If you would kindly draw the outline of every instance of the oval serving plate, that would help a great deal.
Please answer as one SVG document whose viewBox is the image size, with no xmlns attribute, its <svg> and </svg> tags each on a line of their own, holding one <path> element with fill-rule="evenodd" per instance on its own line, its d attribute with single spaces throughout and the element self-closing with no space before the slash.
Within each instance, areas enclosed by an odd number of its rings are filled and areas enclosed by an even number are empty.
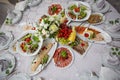
<svg viewBox="0 0 120 80">
<path fill-rule="evenodd" d="M 23 40 L 19 40 L 22 38 L 26 35 L 30 33 L 35 35 L 36 31 L 32 30 L 28 30 L 30 31 L 26 31 L 21 34 L 17 39 L 16 49 L 18 53 L 22 55 L 23 56 L 34 56 L 38 54 L 39 50 L 40 50 L 43 43 L 43 39 L 39 34 L 39 38 L 40 42 L 38 42 L 38 47 L 33 53 L 27 52 L 25 52 L 21 49 L 20 44 L 21 44 Z"/>
<path fill-rule="evenodd" d="M 96 13 L 98 12 L 90 14 L 93 15 L 99 15 L 101 17 L 101 21 L 97 23 L 91 23 L 89 24 L 96 25 L 102 24 L 105 20 L 105 16 L 101 13 Z M 94 18 L 93 17 L 93 19 L 94 19 Z M 88 21 L 88 23 L 89 23 L 89 22 Z"/>
<path fill-rule="evenodd" d="M 36 58 L 35 56 L 33 59 L 28 66 L 29 67 L 31 68 L 28 69 L 27 73 L 31 75 L 32 76 L 38 74 L 40 72 L 48 65 L 52 58 L 57 47 L 57 42 L 53 39 L 48 39 L 50 38 L 46 39 L 43 43 L 43 45 L 41 49 L 42 49 L 46 48 L 44 46 L 50 43 L 52 43 L 52 47 L 50 49 L 47 54 L 48 54 L 49 58 L 48 57 L 47 63 L 46 63 L 42 65 L 43 64 L 39 64 L 39 65 L 33 73 L 32 69 L 31 71 L 32 64 L 37 61 L 35 60 Z M 31 66 L 31 67 L 30 67 L 30 66 Z"/>
<path fill-rule="evenodd" d="M 83 35 L 84 31 L 82 34 L 79 34 L 77 31 L 77 34 L 79 37 L 84 39 L 85 41 L 85 39 L 90 42 L 102 44 L 105 44 L 111 42 L 112 40 L 111 36 L 106 32 L 101 29 L 91 25 L 90 25 L 89 29 L 90 28 L 101 33 L 99 33 L 103 38 L 105 40 L 98 41 L 89 39 L 84 37 Z M 88 25 L 87 24 L 82 27 L 85 27 L 87 28 Z"/>
<path fill-rule="evenodd" d="M 91 13 L 91 9 L 89 4 L 85 2 L 77 1 L 78 2 L 74 1 L 72 2 L 70 2 L 67 7 L 65 12 L 68 19 L 74 21 L 84 21 L 88 19 L 90 17 Z M 72 12 L 77 16 L 75 17 L 77 18 L 73 19 L 68 15 L 68 12 L 71 11 L 67 9 L 71 6 L 75 4 L 77 7 L 80 7 L 82 6 L 86 8 L 87 9 L 83 12 L 86 12 L 86 16 L 84 18 L 80 19 L 78 19 L 78 14 L 74 13 L 76 12 L 72 10 Z M 81 12 L 81 8 L 80 9 L 80 14 Z"/>
<path fill-rule="evenodd" d="M 3 52 L 5 53 L 0 54 L 0 60 L 3 60 L 1 59 L 9 61 L 8 68 L 2 72 L 0 72 L 0 77 L 4 77 L 10 74 L 13 70 L 15 66 L 15 57 L 8 52 Z"/>
</svg>

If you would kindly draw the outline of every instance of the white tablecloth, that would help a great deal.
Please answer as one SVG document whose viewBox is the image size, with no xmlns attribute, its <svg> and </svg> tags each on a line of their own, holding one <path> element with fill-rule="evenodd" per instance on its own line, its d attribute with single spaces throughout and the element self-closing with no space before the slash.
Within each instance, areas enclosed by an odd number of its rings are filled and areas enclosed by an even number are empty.
<svg viewBox="0 0 120 80">
<path fill-rule="evenodd" d="M 74 57 L 74 61 L 72 65 L 68 68 L 64 69 L 58 69 L 54 64 L 53 59 L 50 63 L 44 70 L 37 75 L 36 76 L 42 77 L 46 79 L 44 80 L 69 80 L 67 79 L 72 80 L 79 80 L 78 74 L 80 74 L 84 72 L 91 71 L 96 71 L 94 72 L 99 73 L 101 67 L 102 61 L 102 56 L 103 54 L 107 54 L 109 52 L 107 46 L 109 45 L 92 44 L 92 45 L 87 54 L 83 57 L 74 51 L 73 50 Z M 18 23 L 14 25 L 9 26 L 4 24 L 1 29 L 3 31 L 7 30 L 9 31 L 13 31 L 14 37 L 16 38 L 22 33 L 21 30 L 20 30 L 18 25 L 23 22 L 36 22 L 42 15 L 47 14 L 47 10 L 49 5 L 52 3 L 59 3 L 64 7 L 66 7 L 67 3 L 67 1 L 73 1 L 71 0 L 43 0 L 41 4 L 35 7 L 31 7 L 30 9 L 26 9 L 26 10 L 27 11 L 23 12 L 23 16 L 22 20 Z M 16 69 L 21 72 L 27 72 L 27 68 L 30 68 L 26 66 L 27 62 L 29 59 L 29 57 L 20 56 L 22 55 L 15 53 L 17 54 L 12 54 L 16 56 L 17 62 Z M 110 10 L 111 8 L 112 12 L 105 15 L 106 16 L 106 20 L 115 19 L 119 17 L 120 19 L 120 15 L 110 4 Z M 103 24 L 96 26 L 99 27 L 103 29 L 105 25 Z M 0 53 L 3 53 L 3 51 L 0 51 Z"/>
</svg>

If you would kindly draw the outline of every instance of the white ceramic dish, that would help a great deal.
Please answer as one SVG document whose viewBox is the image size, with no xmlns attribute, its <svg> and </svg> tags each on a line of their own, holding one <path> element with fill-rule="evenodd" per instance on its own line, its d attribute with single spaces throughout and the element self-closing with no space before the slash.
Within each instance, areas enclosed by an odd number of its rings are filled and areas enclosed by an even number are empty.
<svg viewBox="0 0 120 80">
<path fill-rule="evenodd" d="M 73 64 L 74 58 L 73 52 L 71 48 L 68 46 L 62 46 L 62 45 L 57 48 L 59 48 L 64 47 L 62 48 L 67 48 L 70 52 L 72 56 L 72 60 L 69 65 L 68 65 L 64 67 L 61 67 L 55 66 L 59 69 L 64 69 L 68 68 Z M 54 65 L 56 65 L 54 61 L 53 59 Z"/>
<path fill-rule="evenodd" d="M 10 63 L 8 68 L 2 72 L 0 72 L 0 77 L 4 77 L 10 74 L 13 70 L 15 66 L 15 57 L 8 52 L 3 52 L 5 53 L 0 54 L 0 60 L 3 59 L 7 60 L 8 62 L 9 60 L 9 64 Z"/>
<path fill-rule="evenodd" d="M 93 13 L 91 14 L 96 14 L 101 16 L 102 20 L 98 23 L 94 23 L 91 25 L 97 25 L 101 24 L 105 22 L 105 16 L 101 13 L 95 12 L 97 13 Z"/>
<path fill-rule="evenodd" d="M 90 17 L 91 13 L 91 8 L 89 4 L 85 2 L 79 1 L 72 1 L 74 2 L 69 2 L 68 6 L 67 7 L 65 12 L 68 19 L 74 21 L 84 21 L 88 19 Z M 87 13 L 86 17 L 85 17 L 82 19 L 77 19 L 77 18 L 76 16 L 76 19 L 73 19 L 69 17 L 68 12 L 69 11 L 68 8 L 69 6 L 73 5 L 76 4 L 77 6 L 81 6 L 82 5 L 86 7 L 88 9 L 84 11 Z M 75 15 L 77 16 L 77 14 Z"/>
<path fill-rule="evenodd" d="M 24 73 L 19 73 L 15 74 L 8 79 L 9 80 L 31 80 L 31 78 L 28 74 Z"/>
<path fill-rule="evenodd" d="M 98 77 L 93 75 L 92 72 L 85 72 L 81 74 L 80 73 L 79 78 L 81 80 L 99 80 L 99 78 Z"/>
<path fill-rule="evenodd" d="M 101 8 L 101 10 L 96 7 L 96 3 L 95 2 L 92 6 L 93 11 L 103 13 L 107 12 L 110 8 L 110 6 L 108 2 L 105 2 L 105 6 L 104 6 L 102 10 Z"/>
<path fill-rule="evenodd" d="M 53 39 L 48 39 L 50 38 L 46 39 L 43 43 L 43 44 L 52 43 L 53 43 L 53 45 L 49 52 L 48 51 L 49 58 L 46 64 L 44 65 L 40 64 L 36 70 L 37 71 L 33 72 L 30 70 L 28 70 L 28 74 L 30 74 L 32 76 L 38 74 L 40 72 L 48 65 L 52 58 L 57 47 L 57 42 Z M 32 63 L 32 62 L 31 61 L 31 63 Z M 30 65 L 31 67 L 31 64 Z M 28 66 L 29 68 L 29 65 Z"/>
<path fill-rule="evenodd" d="M 99 41 L 91 40 L 86 38 L 89 42 L 97 43 L 102 44 L 110 43 L 112 40 L 111 36 L 106 32 L 101 29 L 91 25 L 92 26 L 88 27 L 96 30 L 99 31 L 102 36 L 103 36 L 104 40 L 103 41 Z M 85 37 L 81 37 L 81 35 L 77 33 L 80 38 L 83 38 L 84 41 L 85 39 Z M 87 24 L 83 26 L 89 26 Z"/>
<path fill-rule="evenodd" d="M 0 35 L 1 36 L 2 42 L 5 39 L 6 36 L 6 39 L 7 39 L 5 42 L 6 44 L 0 43 L 0 50 L 2 50 L 8 48 L 9 45 L 13 39 L 13 36 L 12 33 L 10 31 L 4 31 L 3 33 L 4 34 L 3 37 L 2 37 L 2 35 Z M 2 32 L 2 31 L 1 31 Z M 3 38 L 3 39 L 2 38 Z"/>
<path fill-rule="evenodd" d="M 85 51 L 81 56 L 84 57 L 87 53 L 91 47 L 92 45 L 92 43 L 88 42 L 88 47 Z M 86 38 L 83 37 L 78 34 L 76 35 L 81 38 L 83 41 L 87 41 Z M 76 50 L 72 49 L 79 54 L 81 54 L 76 51 Z"/>
<path fill-rule="evenodd" d="M 107 67 L 101 67 L 100 75 L 100 79 L 98 80 L 119 80 L 120 79 L 119 74 L 114 71 L 114 70 Z"/>
<path fill-rule="evenodd" d="M 16 49 L 18 53 L 24 56 L 34 56 L 38 54 L 39 50 L 40 50 L 43 43 L 43 39 L 39 34 L 39 38 L 40 42 L 38 43 L 38 47 L 36 51 L 33 52 L 35 53 L 31 53 L 23 52 L 21 48 L 20 49 L 20 45 L 21 41 L 19 41 L 22 37 L 29 33 L 35 34 L 36 31 L 32 30 L 28 30 L 30 31 L 26 31 L 21 34 L 17 40 L 17 42 Z"/>
<path fill-rule="evenodd" d="M 28 5 L 28 6 L 32 7 L 36 6 L 41 3 L 42 0 L 29 0 Z"/>
<path fill-rule="evenodd" d="M 9 25 L 15 24 L 21 20 L 22 18 L 22 12 L 18 10 L 14 10 L 11 12 L 9 12 L 6 18 L 6 19 L 10 19 L 11 21 L 11 23 L 8 23 Z M 7 23 L 6 23 L 6 24 L 7 24 Z"/>
</svg>

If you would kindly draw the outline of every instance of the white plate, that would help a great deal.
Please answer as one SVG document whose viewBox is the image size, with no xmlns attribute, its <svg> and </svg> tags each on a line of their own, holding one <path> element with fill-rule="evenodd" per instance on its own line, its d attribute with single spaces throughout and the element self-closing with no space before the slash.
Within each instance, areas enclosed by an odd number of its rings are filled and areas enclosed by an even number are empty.
<svg viewBox="0 0 120 80">
<path fill-rule="evenodd" d="M 28 6 L 32 7 L 36 6 L 41 3 L 42 0 L 29 0 L 28 5 Z"/>
<path fill-rule="evenodd" d="M 110 8 L 110 6 L 108 2 L 105 2 L 105 5 L 103 9 L 99 10 L 95 5 L 97 3 L 95 3 L 92 5 L 93 11 L 103 13 L 107 12 Z"/>
<path fill-rule="evenodd" d="M 98 80 L 120 80 L 120 77 L 118 73 L 117 73 L 112 69 L 105 67 L 101 67 L 100 75 L 100 79 Z"/>
<path fill-rule="evenodd" d="M 81 36 L 77 33 L 77 36 L 82 40 L 88 42 L 88 47 L 82 55 L 75 50 L 74 49 L 72 49 L 83 57 L 86 55 L 92 45 L 92 43 L 87 41 L 85 37 Z"/>
<path fill-rule="evenodd" d="M 8 40 L 7 40 L 5 45 L 0 44 L 0 50 L 2 50 L 8 48 L 9 45 L 13 39 L 13 36 L 11 32 L 9 31 L 5 31 L 2 33 L 5 33 L 5 35 L 3 36 L 8 37 Z M 0 31 L 1 32 L 3 31 Z M 0 36 L 1 36 L 1 35 L 0 34 Z"/>
<path fill-rule="evenodd" d="M 7 80 L 31 80 L 31 77 L 25 73 L 19 73 L 15 74 L 11 77 Z"/>
<path fill-rule="evenodd" d="M 22 16 L 22 12 L 17 10 L 13 10 L 12 12 L 9 12 L 6 18 L 13 20 L 11 21 L 13 22 L 9 25 L 14 24 L 15 24 L 21 20 Z"/>
<path fill-rule="evenodd" d="M 88 39 L 86 39 L 90 42 L 92 42 L 102 44 L 110 43 L 112 40 L 111 36 L 106 32 L 101 29 L 91 25 L 90 26 L 89 28 L 95 29 L 96 30 L 100 32 L 100 33 L 104 38 L 104 40 L 102 41 L 96 41 L 94 40 L 95 41 Z M 85 24 L 87 25 L 83 25 L 86 27 L 90 25 Z M 81 35 L 77 35 L 80 37 L 81 39 Z M 83 38 L 84 38 L 84 37 L 83 36 Z"/>
<path fill-rule="evenodd" d="M 102 21 L 101 21 L 98 23 L 94 23 L 91 25 L 97 25 L 101 24 L 105 22 L 105 16 L 101 13 L 99 13 L 95 12 L 97 13 L 93 13 L 90 15 L 95 14 L 100 15 L 102 17 Z"/>
<path fill-rule="evenodd" d="M 74 2 L 69 2 L 68 6 L 67 7 L 65 12 L 68 19 L 74 21 L 85 21 L 86 20 L 90 17 L 91 13 L 91 9 L 89 4 L 85 2 L 79 1 L 72 1 Z M 76 6 L 82 5 L 86 6 L 87 10 L 84 12 L 87 12 L 87 16 L 82 19 L 78 19 L 76 18 L 75 20 L 70 18 L 68 14 L 68 8 L 71 4 L 72 6 L 74 4 L 78 5 Z M 77 14 L 76 13 L 76 15 L 77 15 Z"/>
<path fill-rule="evenodd" d="M 120 31 L 116 32 L 111 32 L 107 30 L 105 30 L 111 37 L 116 39 L 120 39 Z"/>
<path fill-rule="evenodd" d="M 53 43 L 53 45 L 49 52 L 48 51 L 49 58 L 46 64 L 44 65 L 39 64 L 41 65 L 39 65 L 35 72 L 33 72 L 30 70 L 28 70 L 28 73 L 32 76 L 38 74 L 40 72 L 48 65 L 52 58 L 57 47 L 57 42 L 53 39 L 48 39 L 50 38 L 46 39 L 43 43 L 44 44 L 49 43 Z M 31 63 L 32 63 L 32 62 L 31 61 Z M 31 67 L 31 64 L 30 65 Z"/>
<path fill-rule="evenodd" d="M 71 48 L 68 46 L 63 46 L 61 45 L 57 48 L 62 48 L 60 47 L 67 48 L 69 50 L 72 56 L 72 60 L 69 65 L 68 65 L 64 67 L 59 67 L 55 66 L 59 69 L 64 69 L 68 68 L 73 64 L 74 58 L 73 52 Z M 54 65 L 56 65 L 54 61 L 54 60 L 53 58 Z"/>
<path fill-rule="evenodd" d="M 79 79 L 82 80 L 98 80 L 100 79 L 96 76 L 95 76 L 90 72 L 85 72 L 83 73 L 79 76 Z"/>
<path fill-rule="evenodd" d="M 19 39 L 20 39 L 24 36 L 29 33 L 32 33 L 33 34 L 37 32 L 33 30 L 28 30 L 30 31 L 26 31 L 21 34 L 17 40 L 17 42 L 16 49 L 18 53 L 24 56 L 34 56 L 38 54 L 39 50 L 40 50 L 43 43 L 43 39 L 39 34 L 39 38 L 40 42 L 37 44 L 39 45 L 37 50 L 33 53 L 31 54 L 32 53 L 23 52 L 20 47 L 21 40 L 20 42 Z"/>
<path fill-rule="evenodd" d="M 3 52 L 5 53 L 0 54 L 0 61 L 2 59 L 9 60 L 10 64 L 11 62 L 11 67 L 8 67 L 5 71 L 1 72 L 0 73 L 0 77 L 4 77 L 11 73 L 13 70 L 15 66 L 15 57 L 8 52 Z M 8 73 L 5 72 L 8 71 Z"/>
</svg>

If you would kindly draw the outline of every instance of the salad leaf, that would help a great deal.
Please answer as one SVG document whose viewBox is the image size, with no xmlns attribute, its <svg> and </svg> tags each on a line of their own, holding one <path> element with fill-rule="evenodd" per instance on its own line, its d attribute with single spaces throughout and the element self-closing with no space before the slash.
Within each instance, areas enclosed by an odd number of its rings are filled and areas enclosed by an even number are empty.
<svg viewBox="0 0 120 80">
<path fill-rule="evenodd" d="M 21 40 L 25 40 L 27 38 L 31 37 L 32 35 L 33 34 L 29 33 L 27 34 L 21 38 Z"/>
<path fill-rule="evenodd" d="M 44 58 L 43 58 L 41 63 L 42 65 L 46 64 L 49 58 L 49 55 L 45 55 Z"/>
<path fill-rule="evenodd" d="M 82 18 L 86 17 L 87 13 L 83 11 L 82 12 L 81 10 L 80 15 Z"/>
<path fill-rule="evenodd" d="M 68 9 L 72 10 L 78 6 L 74 4 L 75 5 L 70 6 Z"/>
<path fill-rule="evenodd" d="M 81 11 L 83 11 L 87 10 L 86 6 L 82 6 L 80 7 Z"/>
<path fill-rule="evenodd" d="M 67 53 L 64 49 L 63 51 L 61 51 L 60 55 L 61 53 L 61 57 L 66 58 L 67 57 Z"/>
<path fill-rule="evenodd" d="M 54 13 L 57 9 L 57 7 L 55 6 L 52 7 L 52 12 Z"/>
<path fill-rule="evenodd" d="M 40 42 L 39 37 L 35 36 L 33 36 L 32 39 L 36 42 Z"/>
</svg>

